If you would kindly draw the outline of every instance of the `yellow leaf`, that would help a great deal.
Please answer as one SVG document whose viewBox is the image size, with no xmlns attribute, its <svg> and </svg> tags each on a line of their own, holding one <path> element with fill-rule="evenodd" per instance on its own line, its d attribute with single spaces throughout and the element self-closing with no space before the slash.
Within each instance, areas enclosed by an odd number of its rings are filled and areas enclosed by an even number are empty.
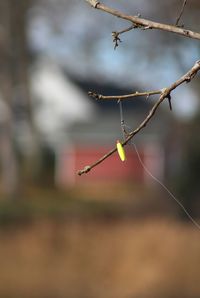
<svg viewBox="0 0 200 298">
<path fill-rule="evenodd" d="M 120 159 L 123 161 L 127 160 L 126 159 L 126 157 L 124 149 L 122 145 L 118 139 L 117 143 L 116 147 L 117 145 L 117 149 Z"/>
</svg>

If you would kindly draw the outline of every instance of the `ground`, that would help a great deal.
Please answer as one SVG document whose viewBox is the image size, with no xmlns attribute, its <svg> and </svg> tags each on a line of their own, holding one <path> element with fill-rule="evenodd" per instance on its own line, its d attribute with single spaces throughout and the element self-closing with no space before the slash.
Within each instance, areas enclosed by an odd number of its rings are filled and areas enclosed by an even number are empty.
<svg viewBox="0 0 200 298">
<path fill-rule="evenodd" d="M 0 239 L 0 297 L 61 298 L 67 297 L 72 298 L 139 298 L 182 297 L 187 298 L 200 297 L 200 286 L 199 282 L 200 270 L 199 266 L 200 258 L 200 233 L 190 222 L 181 222 L 164 215 L 144 215 L 140 217 L 131 216 L 126 212 L 117 210 L 117 215 L 104 205 L 100 212 L 95 204 L 80 203 L 68 203 L 64 208 L 64 202 L 60 201 L 65 212 L 61 212 L 55 203 L 47 207 L 41 205 L 36 201 L 32 203 L 32 208 L 24 203 L 17 203 L 21 207 L 8 208 L 8 204 L 2 203 L 1 210 Z M 83 205 L 88 206 L 84 211 Z M 54 201 L 52 197 L 49 201 Z"/>
</svg>

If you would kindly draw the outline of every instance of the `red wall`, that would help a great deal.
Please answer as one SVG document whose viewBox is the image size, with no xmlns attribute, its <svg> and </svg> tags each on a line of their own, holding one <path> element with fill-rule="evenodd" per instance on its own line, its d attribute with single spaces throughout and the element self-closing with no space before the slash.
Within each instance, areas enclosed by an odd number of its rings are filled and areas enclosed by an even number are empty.
<svg viewBox="0 0 200 298">
<path fill-rule="evenodd" d="M 127 160 L 123 162 L 119 159 L 118 153 L 115 153 L 100 164 L 94 168 L 88 173 L 81 176 L 77 175 L 78 170 L 83 169 L 85 166 L 90 165 L 96 161 L 109 151 L 111 147 L 102 146 L 102 147 L 83 146 L 81 147 L 69 147 L 60 154 L 59 160 L 59 164 L 57 170 L 57 180 L 58 184 L 64 186 L 82 183 L 86 182 L 102 182 L 108 180 L 114 182 L 132 180 L 143 182 L 144 178 L 143 168 L 142 167 L 135 152 L 133 147 L 128 148 L 128 147 L 125 148 Z M 143 152 L 140 152 L 141 157 L 143 160 Z"/>
</svg>

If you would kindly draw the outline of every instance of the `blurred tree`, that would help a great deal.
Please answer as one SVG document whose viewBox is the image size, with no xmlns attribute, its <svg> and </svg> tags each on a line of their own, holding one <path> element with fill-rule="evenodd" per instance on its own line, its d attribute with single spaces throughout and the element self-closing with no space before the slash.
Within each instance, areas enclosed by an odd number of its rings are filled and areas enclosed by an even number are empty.
<svg viewBox="0 0 200 298">
<path fill-rule="evenodd" d="M 27 11 L 31 4 L 31 0 L 22 0 L 18 1 L 12 0 L 4 0 L 0 2 L 0 70 L 0 88 L 2 97 L 7 113 L 4 117 L 3 124 L 1 121 L 1 136 L 0 134 L 1 150 L 2 174 L 3 186 L 5 194 L 11 197 L 16 197 L 19 190 L 19 181 L 20 172 L 15 145 L 16 121 L 20 118 L 30 123 L 31 117 L 31 113 L 29 97 L 28 82 L 28 55 L 27 48 L 26 21 Z"/>
<path fill-rule="evenodd" d="M 181 163 L 179 167 L 180 172 L 178 173 L 176 181 L 178 182 L 178 187 L 180 195 L 183 199 L 184 204 L 188 210 L 191 210 L 195 216 L 200 216 L 200 207 L 199 209 L 200 204 L 199 200 L 200 194 L 199 176 L 200 170 L 200 136 L 199 132 L 200 124 L 200 113 L 198 113 L 190 123 L 184 124 L 183 123 L 181 131 L 182 137 L 182 156 Z"/>
</svg>

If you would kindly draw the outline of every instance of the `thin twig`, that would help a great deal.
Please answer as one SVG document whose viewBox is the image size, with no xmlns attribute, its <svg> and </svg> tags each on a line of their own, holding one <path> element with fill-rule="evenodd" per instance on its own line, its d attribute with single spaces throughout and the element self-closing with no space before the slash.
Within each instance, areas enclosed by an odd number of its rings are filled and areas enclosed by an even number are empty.
<svg viewBox="0 0 200 298">
<path fill-rule="evenodd" d="M 129 21 L 134 25 L 133 28 L 150 29 L 154 29 L 166 31 L 177 34 L 194 39 L 196 39 L 200 40 L 200 33 L 196 32 L 183 28 L 182 28 L 172 25 L 160 23 L 141 18 L 137 16 L 128 15 L 123 13 L 122 12 L 109 7 L 103 4 L 98 1 L 90 0 L 86 0 L 86 3 L 87 2 L 95 8 L 103 11 L 125 20 Z"/>
<path fill-rule="evenodd" d="M 120 37 L 119 36 L 124 33 L 129 31 L 135 28 L 135 27 L 136 26 L 133 25 L 129 26 L 130 27 L 124 29 L 120 31 L 113 31 L 112 34 L 114 46 L 114 49 L 116 49 L 121 41 Z"/>
<path fill-rule="evenodd" d="M 187 0 L 184 0 L 179 14 L 176 20 L 175 26 L 178 26 L 178 24 L 183 14 L 185 7 L 187 3 Z"/>
<path fill-rule="evenodd" d="M 137 97 L 146 96 L 147 98 L 152 95 L 161 94 L 162 92 L 162 90 L 157 90 L 153 91 L 139 92 L 137 91 L 134 93 L 123 95 L 117 95 L 107 96 L 99 94 L 95 92 L 90 91 L 88 94 L 89 96 L 93 97 L 98 100 L 123 100 L 132 98 Z"/>
<path fill-rule="evenodd" d="M 125 146 L 139 131 L 143 129 L 154 115 L 159 106 L 166 98 L 168 99 L 171 94 L 172 91 L 185 82 L 187 83 L 191 81 L 191 79 L 193 79 L 200 69 L 200 61 L 197 61 L 191 69 L 184 75 L 167 88 L 163 88 L 159 98 L 158 100 L 153 106 L 149 112 L 147 116 L 137 128 L 128 134 L 128 136 L 124 142 L 123 141 L 122 146 Z M 85 174 L 83 173 L 88 173 L 90 170 L 98 165 L 110 156 L 117 151 L 116 147 L 103 156 L 98 160 L 92 164 L 84 167 L 81 171 L 80 169 L 77 174 L 80 175 Z"/>
</svg>

